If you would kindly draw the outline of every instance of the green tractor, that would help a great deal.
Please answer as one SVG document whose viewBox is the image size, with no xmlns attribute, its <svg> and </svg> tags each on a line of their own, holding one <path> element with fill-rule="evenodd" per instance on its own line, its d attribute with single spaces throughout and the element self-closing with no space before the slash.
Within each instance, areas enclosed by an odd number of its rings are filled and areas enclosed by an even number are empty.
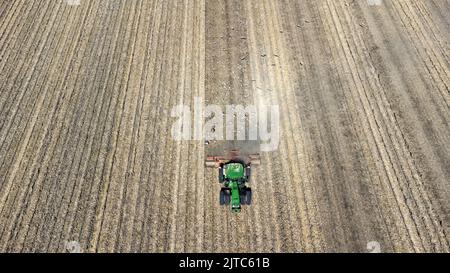
<svg viewBox="0 0 450 273">
<path fill-rule="evenodd" d="M 205 166 L 211 168 L 217 169 L 219 175 L 218 179 L 221 185 L 220 196 L 220 206 L 231 206 L 232 213 L 240 213 L 242 205 L 250 205 L 252 202 L 252 189 L 246 185 L 250 182 L 251 172 L 252 168 L 260 165 L 259 141 L 247 141 L 209 141 L 205 150 L 206 154 L 205 159 Z"/>
<path fill-rule="evenodd" d="M 250 166 L 246 166 L 245 163 L 239 162 L 235 162 L 231 161 L 231 162 L 224 164 L 219 167 L 219 182 L 223 185 L 220 194 L 220 205 L 224 206 L 231 204 L 231 208 L 232 212 L 238 213 L 241 209 L 241 205 L 251 205 L 252 199 L 252 193 L 251 188 L 246 185 L 250 180 L 251 169 Z"/>
</svg>

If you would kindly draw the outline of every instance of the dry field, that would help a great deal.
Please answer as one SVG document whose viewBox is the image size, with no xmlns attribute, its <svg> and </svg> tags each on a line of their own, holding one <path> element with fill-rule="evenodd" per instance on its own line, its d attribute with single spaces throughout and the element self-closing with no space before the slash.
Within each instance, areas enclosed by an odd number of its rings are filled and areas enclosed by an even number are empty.
<svg viewBox="0 0 450 273">
<path fill-rule="evenodd" d="M 378 242 L 382 252 L 450 252 L 450 2 L 446 0 L 378 0 L 329 0 L 103 0 L 80 0 L 80 5 L 70 5 L 70 0 L 0 0 L 0 252 L 65 252 L 67 241 L 77 241 L 85 252 L 368 252 L 368 242 Z M 171 108 L 178 104 L 192 105 L 195 97 L 203 97 L 207 104 L 279 104 L 281 133 L 278 151 L 262 153 L 262 163 L 255 172 L 252 183 L 254 202 L 237 216 L 219 205 L 219 185 L 216 171 L 204 168 L 205 144 L 197 141 L 175 141 L 171 136 L 172 123 Z"/>
</svg>

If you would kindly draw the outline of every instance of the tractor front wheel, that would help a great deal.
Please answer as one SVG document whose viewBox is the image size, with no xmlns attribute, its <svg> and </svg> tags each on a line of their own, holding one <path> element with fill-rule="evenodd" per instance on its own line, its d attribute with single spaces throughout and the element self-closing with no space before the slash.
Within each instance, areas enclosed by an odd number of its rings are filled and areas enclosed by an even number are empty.
<svg viewBox="0 0 450 273">
<path fill-rule="evenodd" d="M 242 205 L 246 205 L 246 193 L 242 194 L 240 196 L 240 204 Z"/>
<path fill-rule="evenodd" d="M 230 203 L 231 199 L 230 193 L 228 189 L 224 188 L 222 188 L 220 192 L 220 204 L 221 206 L 228 205 Z"/>
<path fill-rule="evenodd" d="M 225 190 L 225 204 L 228 205 L 230 204 L 231 200 L 231 195 L 229 191 L 227 190 Z"/>
</svg>

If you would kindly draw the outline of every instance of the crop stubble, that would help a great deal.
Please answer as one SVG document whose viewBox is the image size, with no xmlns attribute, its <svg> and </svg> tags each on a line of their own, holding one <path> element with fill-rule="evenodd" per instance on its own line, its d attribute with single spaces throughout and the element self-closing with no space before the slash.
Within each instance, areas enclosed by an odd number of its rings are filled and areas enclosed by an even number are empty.
<svg viewBox="0 0 450 273">
<path fill-rule="evenodd" d="M 158 252 L 205 251 L 244 252 L 350 251 L 365 252 L 369 241 L 379 241 L 382 251 L 429 252 L 448 252 L 450 248 L 450 173 L 449 16 L 450 6 L 447 0 L 383 1 L 382 6 L 370 6 L 364 1 L 217 0 L 161 1 L 81 1 L 81 6 L 70 6 L 64 1 L 0 1 L 0 251 L 65 251 L 65 241 L 78 241 L 84 251 Z M 194 97 L 202 97 L 207 104 L 278 104 L 281 109 L 279 150 L 262 154 L 262 165 L 255 170 L 253 180 L 254 203 L 236 216 L 218 203 L 219 186 L 216 171 L 204 168 L 204 143 L 194 141 L 177 142 L 171 138 L 171 108 L 179 103 L 194 106 Z"/>
</svg>

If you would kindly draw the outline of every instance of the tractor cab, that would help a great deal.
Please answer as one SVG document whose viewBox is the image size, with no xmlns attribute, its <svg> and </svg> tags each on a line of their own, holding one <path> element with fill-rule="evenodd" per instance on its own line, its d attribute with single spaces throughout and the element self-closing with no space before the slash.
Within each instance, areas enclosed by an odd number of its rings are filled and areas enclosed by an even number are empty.
<svg viewBox="0 0 450 273">
<path fill-rule="evenodd" d="M 243 179 L 245 175 L 244 170 L 244 166 L 242 163 L 234 162 L 236 163 L 231 163 L 225 164 L 223 168 L 224 170 L 224 174 L 226 179 L 231 180 L 238 180 Z"/>
</svg>

